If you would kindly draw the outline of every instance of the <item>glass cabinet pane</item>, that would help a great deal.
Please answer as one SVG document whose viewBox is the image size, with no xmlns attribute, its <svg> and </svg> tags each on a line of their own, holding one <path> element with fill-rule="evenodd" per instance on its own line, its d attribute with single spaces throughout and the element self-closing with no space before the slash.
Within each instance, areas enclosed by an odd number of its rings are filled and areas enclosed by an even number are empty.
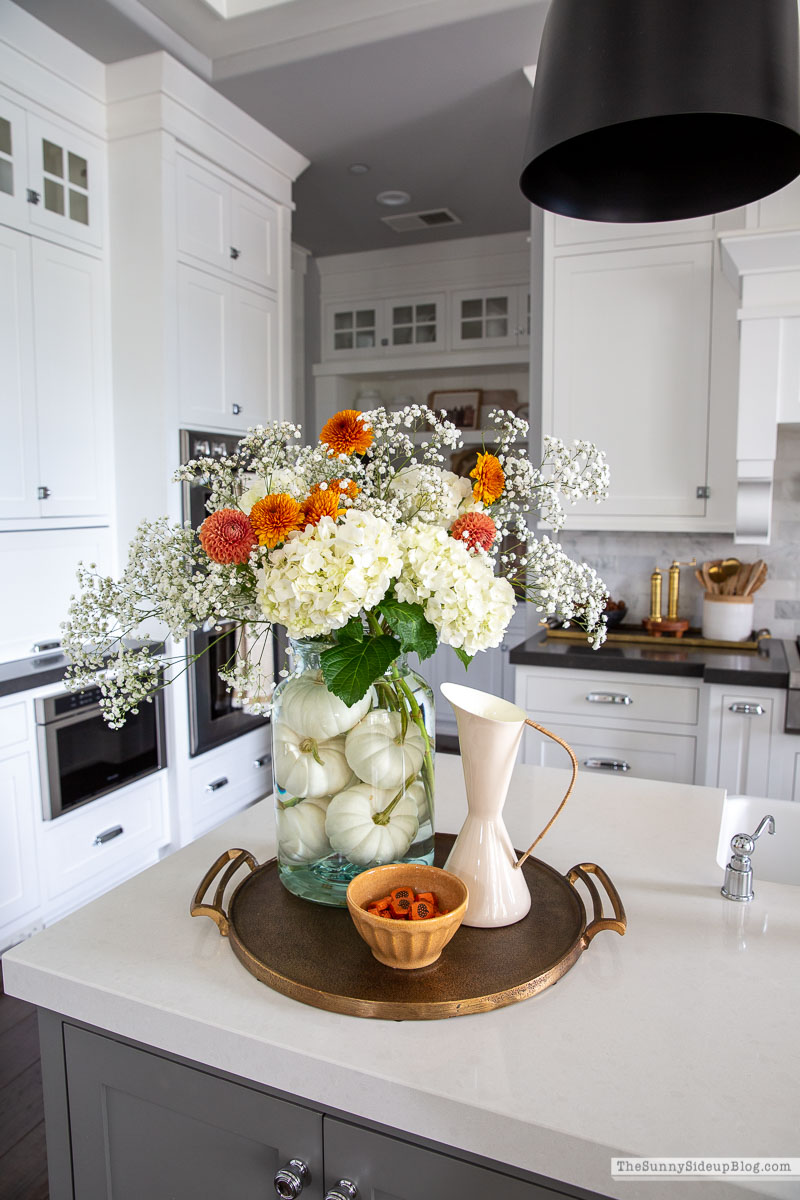
<svg viewBox="0 0 800 1200">
<path fill-rule="evenodd" d="M 9 156 L 12 154 L 12 135 L 11 124 L 8 119 L 0 117 L 0 152 Z"/>
<path fill-rule="evenodd" d="M 353 325 L 353 312 L 337 312 L 334 316 L 334 330 L 341 330 L 352 329 Z"/>
<path fill-rule="evenodd" d="M 375 309 L 357 310 L 355 315 L 356 319 L 356 327 L 360 329 L 368 328 L 374 330 L 376 325 L 375 314 Z"/>
<path fill-rule="evenodd" d="M 416 305 L 416 320 L 420 323 L 435 323 L 436 319 L 436 304 L 428 303 Z"/>
<path fill-rule="evenodd" d="M 69 182 L 83 189 L 88 189 L 88 164 L 86 159 L 71 152 L 68 153 L 68 162 Z"/>
<path fill-rule="evenodd" d="M 352 332 L 336 332 L 334 335 L 334 348 L 337 350 L 353 349 L 353 336 Z"/>
<path fill-rule="evenodd" d="M 493 297 L 486 300 L 486 310 L 487 316 L 507 316 L 508 312 L 508 297 Z"/>
<path fill-rule="evenodd" d="M 8 160 L 0 158 L 0 192 L 6 193 L 10 195 L 14 195 L 13 172 L 13 164 Z"/>
<path fill-rule="evenodd" d="M 461 306 L 461 312 L 462 318 L 481 318 L 483 314 L 483 303 L 481 299 L 470 300 L 462 301 Z"/>
<path fill-rule="evenodd" d="M 49 174 L 62 178 L 64 173 L 63 160 L 63 151 L 61 147 L 43 138 L 42 146 L 43 150 L 43 170 Z"/>
<path fill-rule="evenodd" d="M 393 345 L 408 345 L 413 343 L 413 327 L 409 325 L 408 326 L 398 327 L 393 330 Z"/>
<path fill-rule="evenodd" d="M 413 307 L 409 305 L 393 307 L 393 325 L 409 325 L 413 323 Z"/>
<path fill-rule="evenodd" d="M 77 221 L 85 225 L 89 224 L 89 214 L 88 197 L 86 194 L 69 189 L 69 213 L 70 219 Z"/>
<path fill-rule="evenodd" d="M 64 189 L 63 185 L 49 178 L 45 178 L 44 183 L 44 205 L 47 210 L 63 215 L 65 211 L 64 198 Z"/>
</svg>

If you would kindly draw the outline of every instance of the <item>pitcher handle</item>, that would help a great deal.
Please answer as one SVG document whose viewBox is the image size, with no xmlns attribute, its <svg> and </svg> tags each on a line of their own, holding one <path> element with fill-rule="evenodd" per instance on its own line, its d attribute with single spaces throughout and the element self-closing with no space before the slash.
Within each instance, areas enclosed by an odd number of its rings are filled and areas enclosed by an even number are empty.
<svg viewBox="0 0 800 1200">
<path fill-rule="evenodd" d="M 578 771 L 578 761 L 574 752 L 567 742 L 546 728 L 526 718 L 525 724 L 544 734 L 559 744 L 568 752 L 572 765 L 572 777 L 566 792 L 557 809 L 547 824 L 527 850 L 514 864 L 514 869 L 519 869 L 523 864 L 536 846 L 547 833 L 561 812 L 573 790 Z"/>
</svg>

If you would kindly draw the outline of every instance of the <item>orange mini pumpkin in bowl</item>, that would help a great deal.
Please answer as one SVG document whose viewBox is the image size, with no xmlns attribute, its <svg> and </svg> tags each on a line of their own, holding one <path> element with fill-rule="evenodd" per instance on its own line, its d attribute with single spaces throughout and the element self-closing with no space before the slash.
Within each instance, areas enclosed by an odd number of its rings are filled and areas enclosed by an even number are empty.
<svg viewBox="0 0 800 1200">
<path fill-rule="evenodd" d="M 430 965 L 436 961 L 461 924 L 468 902 L 468 888 L 459 878 L 440 868 L 419 864 L 400 863 L 379 866 L 361 873 L 350 882 L 346 896 L 348 909 L 357 931 L 378 961 L 387 966 L 402 969 L 415 969 Z M 418 919 L 411 909 L 420 900 L 407 897 L 400 898 L 408 905 L 408 919 L 392 919 L 387 910 L 368 912 L 369 905 L 379 905 L 399 889 L 406 889 L 417 897 L 423 895 L 435 897 L 441 915 Z M 402 914 L 404 904 L 396 905 Z"/>
</svg>

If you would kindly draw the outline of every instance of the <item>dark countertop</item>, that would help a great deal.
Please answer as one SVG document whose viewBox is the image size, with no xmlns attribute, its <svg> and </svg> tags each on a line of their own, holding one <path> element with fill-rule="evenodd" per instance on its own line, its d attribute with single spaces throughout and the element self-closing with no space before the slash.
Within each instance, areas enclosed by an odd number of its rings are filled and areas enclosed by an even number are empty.
<svg viewBox="0 0 800 1200">
<path fill-rule="evenodd" d="M 733 650 L 710 647 L 681 647 L 679 642 L 673 641 L 667 646 L 659 645 L 660 639 L 653 639 L 652 645 L 624 643 L 606 643 L 598 650 L 592 649 L 587 643 L 564 640 L 547 639 L 547 631 L 543 630 L 511 650 L 510 659 L 511 664 L 570 669 L 681 676 L 700 678 L 705 682 L 743 686 L 786 688 L 788 684 L 789 667 L 783 643 L 780 639 L 762 639 L 757 650 Z"/>
<path fill-rule="evenodd" d="M 0 697 L 31 690 L 61 681 L 65 675 L 71 659 L 59 650 L 23 659 L 0 663 Z M 149 646 L 154 654 L 161 654 L 164 650 L 164 643 L 152 641 Z M 136 647 L 142 643 L 130 643 Z"/>
</svg>

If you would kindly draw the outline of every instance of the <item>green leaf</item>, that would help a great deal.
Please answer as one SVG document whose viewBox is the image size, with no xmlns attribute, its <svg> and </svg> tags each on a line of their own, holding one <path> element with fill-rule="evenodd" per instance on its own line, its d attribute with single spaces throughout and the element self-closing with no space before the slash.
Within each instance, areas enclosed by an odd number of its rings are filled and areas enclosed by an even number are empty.
<svg viewBox="0 0 800 1200">
<path fill-rule="evenodd" d="M 351 641 L 362 642 L 364 637 L 364 631 L 362 622 L 359 616 L 351 618 L 343 627 L 336 631 L 336 638 L 338 643 L 343 643 Z"/>
<path fill-rule="evenodd" d="M 466 670 L 468 669 L 474 656 L 469 654 L 459 647 L 452 647 L 455 653 L 463 664 Z"/>
<path fill-rule="evenodd" d="M 435 627 L 428 621 L 420 604 L 404 602 L 388 597 L 381 602 L 378 609 L 400 641 L 403 652 L 415 652 L 421 660 L 428 658 L 436 651 L 438 639 Z"/>
<path fill-rule="evenodd" d="M 325 682 L 329 690 L 349 706 L 354 704 L 364 696 L 373 682 L 382 675 L 401 652 L 401 644 L 394 638 L 387 635 L 367 638 L 361 642 L 350 641 L 324 651 L 319 657 Z"/>
</svg>

